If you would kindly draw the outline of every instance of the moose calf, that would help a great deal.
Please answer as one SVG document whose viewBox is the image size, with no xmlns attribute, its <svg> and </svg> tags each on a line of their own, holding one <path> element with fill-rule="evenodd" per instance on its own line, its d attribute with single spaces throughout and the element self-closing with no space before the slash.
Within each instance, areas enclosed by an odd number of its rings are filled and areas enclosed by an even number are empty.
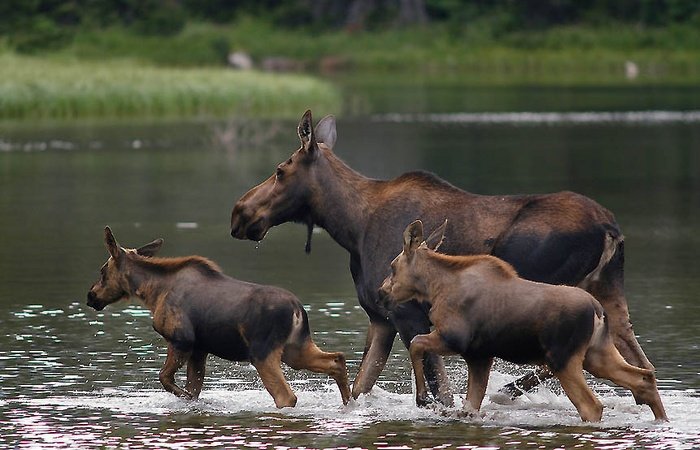
<svg viewBox="0 0 700 450">
<path fill-rule="evenodd" d="M 416 336 L 411 342 L 409 351 L 415 375 L 417 404 L 423 406 L 427 400 L 423 361 L 425 352 L 462 355 L 468 366 L 467 406 L 478 412 L 484 397 L 494 356 L 516 363 L 546 364 L 559 381 L 584 422 L 601 420 L 603 406 L 586 383 L 582 369 L 632 391 L 638 401 L 650 406 L 656 420 L 668 420 L 657 390 L 654 371 L 635 367 L 626 363 L 612 342 L 603 308 L 595 298 L 582 289 L 534 282 L 519 278 L 511 265 L 493 256 L 451 256 L 435 252 L 443 239 L 446 222 L 424 241 L 422 221 L 415 221 L 405 228 L 403 250 L 391 264 L 391 275 L 385 279 L 380 289 L 381 295 L 396 302 L 404 302 L 414 298 L 430 304 L 429 316 L 435 328 L 431 333 Z"/>
<path fill-rule="evenodd" d="M 198 256 L 174 258 L 152 258 L 164 242 L 161 238 L 137 249 L 126 249 L 119 246 L 110 229 L 105 227 L 105 241 L 110 257 L 102 267 L 100 280 L 92 286 L 87 296 L 87 304 L 99 311 L 111 303 L 134 296 L 140 298 L 152 313 L 154 329 L 168 342 L 167 358 L 158 378 L 167 392 L 189 399 L 197 399 L 202 387 L 207 356 L 211 353 L 221 358 L 233 361 L 250 361 L 256 369 L 265 387 L 273 398 L 278 408 L 295 406 L 297 399 L 285 379 L 281 367 L 282 360 L 294 369 L 306 369 L 331 376 L 339 387 L 343 403 L 348 404 L 350 393 L 345 359 L 342 353 L 327 353 L 320 350 L 311 339 L 307 315 L 300 302 L 293 294 L 280 288 L 244 282 L 225 276 L 213 262 Z M 185 390 L 175 384 L 175 373 L 187 362 L 187 380 Z"/>
</svg>

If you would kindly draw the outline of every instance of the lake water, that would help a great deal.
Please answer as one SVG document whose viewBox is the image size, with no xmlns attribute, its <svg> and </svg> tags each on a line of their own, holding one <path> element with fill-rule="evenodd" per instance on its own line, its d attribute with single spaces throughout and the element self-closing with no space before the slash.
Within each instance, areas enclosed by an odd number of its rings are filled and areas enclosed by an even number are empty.
<svg viewBox="0 0 700 450">
<path fill-rule="evenodd" d="M 334 384 L 321 375 L 285 370 L 300 401 L 295 409 L 277 410 L 250 366 L 211 358 L 201 400 L 189 403 L 162 391 L 157 377 L 165 354 L 164 342 L 151 328 L 149 313 L 135 301 L 111 306 L 99 313 L 85 307 L 85 295 L 106 258 L 102 228 L 109 224 L 122 244 L 135 247 L 158 237 L 165 238 L 164 256 L 200 254 L 217 261 L 227 273 L 240 279 L 279 285 L 294 291 L 307 307 L 315 340 L 323 349 L 346 352 L 351 379 L 357 372 L 368 321 L 357 303 L 345 252 L 322 231 L 315 234 L 312 254 L 304 254 L 305 228 L 297 225 L 277 226 L 260 245 L 231 239 L 228 228 L 231 206 L 242 193 L 263 179 L 298 146 L 294 122 L 156 122 L 0 123 L 0 448 L 178 448 L 201 447 L 252 448 L 697 448 L 700 444 L 700 301 L 700 118 L 700 88 L 477 88 L 409 86 L 349 89 L 346 115 L 339 118 L 337 154 L 358 171 L 382 179 L 415 169 L 430 170 L 464 189 L 481 193 L 531 193 L 570 189 L 589 195 L 615 212 L 626 236 L 626 289 L 636 333 L 657 370 L 661 394 L 672 422 L 656 425 L 648 408 L 635 405 L 629 393 L 592 380 L 605 406 L 602 424 L 581 424 L 574 408 L 554 382 L 505 406 L 491 401 L 488 395 L 528 369 L 497 363 L 480 418 L 462 418 L 455 409 L 418 409 L 413 401 L 410 363 L 399 341 L 373 393 L 343 408 Z M 458 359 L 447 360 L 455 396 L 466 390 L 466 368 Z"/>
</svg>

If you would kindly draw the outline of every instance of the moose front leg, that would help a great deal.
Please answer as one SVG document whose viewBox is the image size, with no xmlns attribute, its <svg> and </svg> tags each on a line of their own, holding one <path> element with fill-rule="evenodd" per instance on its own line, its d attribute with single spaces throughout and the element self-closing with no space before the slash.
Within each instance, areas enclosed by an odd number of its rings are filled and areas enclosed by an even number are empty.
<svg viewBox="0 0 700 450">
<path fill-rule="evenodd" d="M 419 335 L 424 335 L 430 333 L 431 328 L 431 324 L 428 317 L 420 306 L 414 302 L 402 304 L 399 308 L 394 308 L 393 313 L 393 319 L 402 341 L 407 348 L 409 348 L 414 338 Z M 423 359 L 424 374 L 427 382 L 428 388 L 436 400 L 446 406 L 452 406 L 454 401 L 443 358 L 438 354 L 429 351 L 424 354 Z"/>
<path fill-rule="evenodd" d="M 365 394 L 371 391 L 386 363 L 391 350 L 396 333 L 395 328 L 388 322 L 381 322 L 370 319 L 370 324 L 367 337 L 365 349 L 358 373 L 354 381 L 352 388 L 352 395 L 356 400 L 360 394 Z"/>
<path fill-rule="evenodd" d="M 424 358 L 427 352 L 430 352 L 439 355 L 448 355 L 455 354 L 445 344 L 439 333 L 435 330 L 428 334 L 418 335 L 412 339 L 409 350 L 411 361 L 413 367 L 416 385 L 416 404 L 419 406 L 425 406 L 429 403 L 424 368 Z"/>
<path fill-rule="evenodd" d="M 185 363 L 190 357 L 192 351 L 183 351 L 178 349 L 171 343 L 169 342 L 166 360 L 159 374 L 159 379 L 165 390 L 183 398 L 190 400 L 194 398 L 194 397 L 191 393 L 184 390 L 175 384 L 175 374 Z"/>
<path fill-rule="evenodd" d="M 490 372 L 493 362 L 493 358 L 487 358 L 476 360 L 467 360 L 468 370 L 468 382 L 466 400 L 464 406 L 465 412 L 469 406 L 473 412 L 479 412 L 487 388 Z"/>
<path fill-rule="evenodd" d="M 205 373 L 206 362 L 208 355 L 206 352 L 194 350 L 192 353 L 187 363 L 187 381 L 185 389 L 188 392 L 192 394 L 193 398 L 197 399 L 201 391 L 203 384 Z"/>
</svg>

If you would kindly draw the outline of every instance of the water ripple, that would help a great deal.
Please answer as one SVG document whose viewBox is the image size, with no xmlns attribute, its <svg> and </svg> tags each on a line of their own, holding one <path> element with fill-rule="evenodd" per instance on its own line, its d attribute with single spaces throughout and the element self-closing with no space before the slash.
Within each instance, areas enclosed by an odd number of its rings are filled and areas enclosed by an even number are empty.
<svg viewBox="0 0 700 450">
<path fill-rule="evenodd" d="M 617 111 L 613 112 L 512 112 L 490 113 L 465 113 L 406 114 L 394 113 L 376 115 L 371 118 L 376 122 L 411 123 L 479 124 L 520 124 L 524 125 L 559 124 L 595 124 L 616 123 L 639 124 L 692 123 L 700 123 L 700 111 Z"/>
</svg>

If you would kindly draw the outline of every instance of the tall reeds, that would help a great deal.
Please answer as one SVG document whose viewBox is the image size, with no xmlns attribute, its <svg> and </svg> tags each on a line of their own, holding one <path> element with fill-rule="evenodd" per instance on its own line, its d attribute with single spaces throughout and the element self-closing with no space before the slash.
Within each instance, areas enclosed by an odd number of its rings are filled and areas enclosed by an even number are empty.
<svg viewBox="0 0 700 450">
<path fill-rule="evenodd" d="M 0 56 L 0 118 L 149 117 L 212 116 L 218 117 L 239 115 L 273 117 L 294 117 L 308 108 L 330 111 L 340 109 L 340 94 L 328 83 L 304 75 L 283 75 L 252 72 L 239 72 L 224 68 L 162 68 L 127 60 L 91 61 L 76 61 L 65 58 L 55 59 L 49 58 L 39 59 L 5 54 Z"/>
</svg>

